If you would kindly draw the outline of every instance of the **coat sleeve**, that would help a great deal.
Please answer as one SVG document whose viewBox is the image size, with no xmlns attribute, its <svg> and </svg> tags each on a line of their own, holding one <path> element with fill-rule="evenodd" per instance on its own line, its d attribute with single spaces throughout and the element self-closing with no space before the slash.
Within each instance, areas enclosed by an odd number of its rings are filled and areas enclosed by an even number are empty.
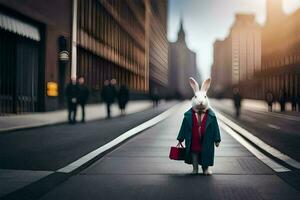
<svg viewBox="0 0 300 200">
<path fill-rule="evenodd" d="M 183 142 L 185 138 L 185 134 L 186 130 L 185 131 L 186 127 L 186 119 L 184 118 L 182 122 L 180 130 L 178 134 L 177 139 L 179 142 Z"/>
<path fill-rule="evenodd" d="M 220 129 L 219 128 L 217 119 L 215 117 L 214 128 L 214 141 L 217 142 L 221 142 Z"/>
</svg>

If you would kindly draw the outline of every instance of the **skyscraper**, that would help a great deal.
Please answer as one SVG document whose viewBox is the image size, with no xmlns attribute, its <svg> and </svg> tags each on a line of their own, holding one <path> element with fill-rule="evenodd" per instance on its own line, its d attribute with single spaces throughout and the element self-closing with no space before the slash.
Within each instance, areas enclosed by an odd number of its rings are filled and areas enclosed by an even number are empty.
<svg viewBox="0 0 300 200">
<path fill-rule="evenodd" d="M 167 0 L 151 0 L 149 4 L 150 8 L 149 9 L 150 14 L 149 39 L 149 69 L 150 93 L 153 93 L 154 90 L 157 91 L 159 96 L 164 97 L 166 96 L 166 92 L 168 87 L 168 52 L 167 29 Z"/>
<path fill-rule="evenodd" d="M 189 77 L 194 77 L 197 81 L 201 82 L 199 72 L 197 68 L 196 59 L 196 53 L 190 50 L 187 46 L 185 39 L 185 32 L 183 28 L 183 24 L 181 21 L 177 41 L 175 42 L 170 42 L 169 47 L 169 85 L 171 95 L 183 98 L 190 98 L 193 96 L 193 92 L 189 84 Z"/>
<path fill-rule="evenodd" d="M 234 23 L 231 28 L 228 36 L 225 40 L 221 41 L 216 41 L 214 48 L 214 63 L 212 69 L 212 79 L 217 82 L 212 85 L 219 88 L 212 88 L 218 90 L 227 88 L 232 85 L 238 85 L 245 81 L 252 80 L 255 73 L 261 71 L 261 27 L 257 24 L 255 20 L 255 16 L 250 14 L 236 14 L 236 18 Z"/>
<path fill-rule="evenodd" d="M 168 67 L 167 63 L 168 49 L 168 43 L 166 37 L 167 11 L 167 0 L 54 0 L 50 1 L 42 0 L 30 0 L 26 1 L 10 0 L 0 0 L 0 110 L 0 114 L 44 111 L 55 110 L 64 106 L 64 87 L 71 77 L 84 76 L 87 84 L 91 91 L 91 101 L 98 101 L 104 80 L 116 78 L 118 85 L 125 84 L 130 89 L 131 97 L 142 98 L 148 97 L 150 86 L 167 89 L 168 83 Z M 59 90 L 51 93 L 47 90 L 48 85 Z"/>
<path fill-rule="evenodd" d="M 267 2 L 267 8 L 268 16 L 267 21 L 262 33 L 262 71 L 255 77 L 260 81 L 261 87 L 257 88 L 260 98 L 264 98 L 267 91 L 272 91 L 277 98 L 282 90 L 286 95 L 287 99 L 291 100 L 296 97 L 300 97 L 300 89 L 299 85 L 300 81 L 300 73 L 299 69 L 300 61 L 300 41 L 299 37 L 300 27 L 300 9 L 289 15 L 284 15 L 281 0 L 276 0 L 270 1 Z"/>
</svg>

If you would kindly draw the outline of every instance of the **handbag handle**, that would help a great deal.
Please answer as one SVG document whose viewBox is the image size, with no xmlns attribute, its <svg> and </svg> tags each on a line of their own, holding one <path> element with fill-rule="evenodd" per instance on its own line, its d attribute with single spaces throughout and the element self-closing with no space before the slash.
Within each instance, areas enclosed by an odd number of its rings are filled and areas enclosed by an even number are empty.
<svg viewBox="0 0 300 200">
<path fill-rule="evenodd" d="M 180 146 L 181 148 L 185 148 L 184 147 L 181 142 L 177 142 L 179 143 L 175 146 L 178 147 Z"/>
</svg>

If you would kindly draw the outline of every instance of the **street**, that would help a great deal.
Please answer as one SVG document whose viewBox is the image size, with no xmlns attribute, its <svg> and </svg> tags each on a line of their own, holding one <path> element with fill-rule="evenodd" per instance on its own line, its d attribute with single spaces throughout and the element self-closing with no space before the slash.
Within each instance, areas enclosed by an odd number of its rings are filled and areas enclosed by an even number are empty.
<svg viewBox="0 0 300 200">
<path fill-rule="evenodd" d="M 5 196 L 4 199 L 20 199 L 20 194 L 25 199 L 124 199 L 245 199 L 300 199 L 300 192 L 280 176 L 288 172 L 277 172 L 263 162 L 231 136 L 231 134 L 223 123 L 219 122 L 221 130 L 222 141 L 219 148 L 216 148 L 216 154 L 215 165 L 212 169 L 214 174 L 212 176 L 190 175 L 192 167 L 183 163 L 183 161 L 173 161 L 168 158 L 170 147 L 177 144 L 176 138 L 184 112 L 189 108 L 190 102 L 183 102 L 168 118 L 132 138 L 84 169 L 70 175 L 47 191 L 35 183 Z M 85 154 L 92 149 L 100 146 L 112 139 L 91 136 L 102 125 L 101 130 L 110 130 L 112 134 L 110 138 L 115 137 L 129 128 L 120 128 L 118 132 L 116 127 L 110 125 L 117 122 L 121 118 L 114 118 L 111 122 L 91 122 L 76 128 L 76 134 L 82 141 L 80 145 L 69 147 L 69 152 L 73 149 L 74 155 L 65 150 L 52 156 L 45 156 L 41 165 L 34 156 L 30 156 L 26 165 L 24 161 L 17 162 L 22 156 L 7 160 L 5 167 L 2 163 L 1 168 L 14 168 L 48 170 L 54 170 Z M 126 124 L 130 121 L 130 128 L 139 123 L 137 119 L 142 120 L 141 116 L 148 115 L 143 121 L 155 114 L 151 111 L 139 113 L 124 118 L 121 124 Z M 39 181 L 43 185 L 52 185 L 54 181 L 46 177 Z M 70 131 L 66 124 L 55 128 L 59 130 L 64 130 L 65 134 Z M 36 132 L 49 129 L 53 132 L 54 127 L 45 127 L 30 131 Z M 13 134 L 1 135 L 1 142 L 3 137 L 13 137 Z M 58 176 L 68 176 L 64 173 L 53 172 Z M 42 188 L 43 193 L 33 191 Z M 48 149 L 49 152 L 41 152 L 49 155 L 52 150 Z M 58 143 L 68 141 L 66 138 Z M 72 134 L 76 135 L 73 128 Z M 65 136 L 70 140 L 70 136 Z M 48 134 L 44 131 L 43 134 Z"/>
<path fill-rule="evenodd" d="M 248 1 L 216 0 L 59 0 L 0 0 L 0 200 L 133 200 L 178 200 L 300 200 L 300 0 L 254 0 Z"/>
<path fill-rule="evenodd" d="M 258 106 L 263 107 L 266 103 L 255 105 L 249 106 L 248 102 L 242 103 L 242 107 L 240 119 L 235 117 L 235 109 L 232 100 L 227 99 L 225 100 L 218 100 L 220 101 L 212 100 L 211 102 L 212 106 L 219 110 L 232 120 L 248 130 L 253 134 L 261 139 L 268 144 L 269 144 L 282 152 L 299 161 L 300 159 L 300 131 L 300 112 L 287 112 L 283 113 L 277 112 L 268 112 L 266 108 L 257 108 Z"/>
</svg>

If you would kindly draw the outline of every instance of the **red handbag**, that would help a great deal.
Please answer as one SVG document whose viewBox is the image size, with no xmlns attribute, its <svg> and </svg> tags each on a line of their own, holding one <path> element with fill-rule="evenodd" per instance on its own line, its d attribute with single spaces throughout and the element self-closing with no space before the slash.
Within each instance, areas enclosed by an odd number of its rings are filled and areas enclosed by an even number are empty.
<svg viewBox="0 0 300 200">
<path fill-rule="evenodd" d="M 181 143 L 180 142 L 180 146 L 179 144 L 175 147 L 171 147 L 170 151 L 169 158 L 173 160 L 185 160 L 185 148 L 183 147 Z"/>
</svg>

